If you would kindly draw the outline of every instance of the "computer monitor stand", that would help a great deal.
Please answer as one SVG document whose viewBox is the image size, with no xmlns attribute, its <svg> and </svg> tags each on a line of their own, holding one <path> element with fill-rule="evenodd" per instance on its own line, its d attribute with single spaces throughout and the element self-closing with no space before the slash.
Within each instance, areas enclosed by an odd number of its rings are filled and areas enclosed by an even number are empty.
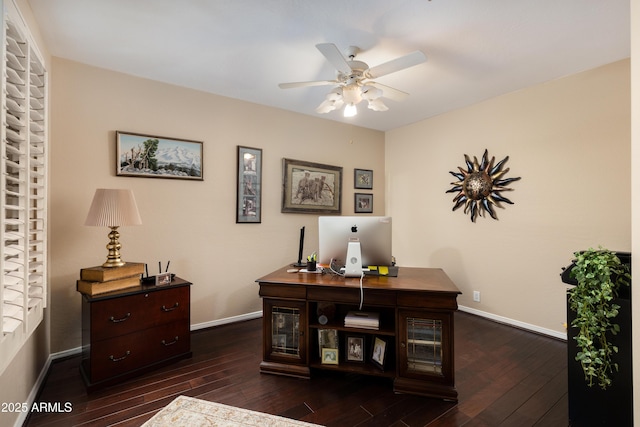
<svg viewBox="0 0 640 427">
<path fill-rule="evenodd" d="M 363 273 L 360 242 L 356 240 L 352 240 L 348 242 L 348 246 L 344 273 L 345 277 L 361 277 Z"/>
<path fill-rule="evenodd" d="M 303 248 L 304 244 L 305 226 L 303 226 L 300 230 L 299 250 L 298 255 L 298 260 L 296 263 L 292 264 L 292 266 L 297 267 L 306 267 L 306 262 L 303 262 Z"/>
</svg>

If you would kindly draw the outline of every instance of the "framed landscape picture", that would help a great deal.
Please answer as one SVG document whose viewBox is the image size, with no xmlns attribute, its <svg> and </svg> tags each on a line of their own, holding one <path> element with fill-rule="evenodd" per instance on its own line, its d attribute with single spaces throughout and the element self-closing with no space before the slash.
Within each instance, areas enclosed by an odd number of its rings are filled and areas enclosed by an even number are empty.
<svg viewBox="0 0 640 427">
<path fill-rule="evenodd" d="M 283 165 L 282 213 L 310 213 L 341 214 L 342 167 L 333 166 L 284 158 Z"/>
<path fill-rule="evenodd" d="M 236 223 L 261 223 L 262 180 L 262 149 L 238 146 L 237 159 L 237 193 L 236 216 Z"/>
<path fill-rule="evenodd" d="M 203 142 L 116 131 L 116 175 L 120 176 L 198 180 L 203 181 Z"/>
</svg>

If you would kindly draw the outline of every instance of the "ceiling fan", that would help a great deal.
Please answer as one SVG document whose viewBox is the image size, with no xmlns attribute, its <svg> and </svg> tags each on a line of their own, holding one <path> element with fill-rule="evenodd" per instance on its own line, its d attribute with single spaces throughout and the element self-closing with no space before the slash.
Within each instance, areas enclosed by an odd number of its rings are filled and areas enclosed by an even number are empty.
<svg viewBox="0 0 640 427">
<path fill-rule="evenodd" d="M 407 97 L 407 93 L 379 83 L 372 80 L 419 64 L 426 61 L 426 56 L 419 50 L 370 68 L 366 63 L 355 59 L 356 55 L 359 51 L 359 47 L 351 46 L 346 50 L 346 58 L 334 44 L 330 43 L 316 44 L 316 47 L 337 70 L 337 77 L 333 80 L 282 83 L 278 86 L 283 89 L 312 86 L 331 85 L 336 85 L 327 95 L 325 99 L 315 110 L 319 113 L 327 113 L 345 105 L 344 112 L 345 117 L 355 116 L 357 112 L 356 105 L 364 99 L 368 102 L 368 108 L 377 111 L 385 111 L 389 108 L 382 101 L 382 96 L 394 100 L 399 101 Z"/>
</svg>

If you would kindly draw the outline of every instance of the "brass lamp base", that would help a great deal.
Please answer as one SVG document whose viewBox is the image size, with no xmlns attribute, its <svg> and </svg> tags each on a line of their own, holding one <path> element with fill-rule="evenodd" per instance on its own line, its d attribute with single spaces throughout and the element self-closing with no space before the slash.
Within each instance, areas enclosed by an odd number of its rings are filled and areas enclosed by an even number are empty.
<svg viewBox="0 0 640 427">
<path fill-rule="evenodd" d="M 118 226 L 111 226 L 111 231 L 108 236 L 110 240 L 106 247 L 108 251 L 107 261 L 101 265 L 102 267 L 109 268 L 118 267 L 122 267 L 126 263 L 121 259 L 119 251 L 122 245 L 118 242 L 119 237 Z"/>
</svg>

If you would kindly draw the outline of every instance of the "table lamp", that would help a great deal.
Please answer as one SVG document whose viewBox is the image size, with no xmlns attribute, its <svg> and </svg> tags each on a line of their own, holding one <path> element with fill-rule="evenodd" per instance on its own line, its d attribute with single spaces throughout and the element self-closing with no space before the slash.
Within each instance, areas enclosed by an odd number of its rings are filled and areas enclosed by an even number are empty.
<svg viewBox="0 0 640 427">
<path fill-rule="evenodd" d="M 125 265 L 120 256 L 120 248 L 118 227 L 122 226 L 139 225 L 142 223 L 140 217 L 132 190 L 122 189 L 97 189 L 95 194 L 87 217 L 85 223 L 88 226 L 106 226 L 112 228 L 108 236 L 110 240 L 106 246 L 108 250 L 107 261 L 101 266 L 106 268 L 119 267 Z"/>
</svg>

